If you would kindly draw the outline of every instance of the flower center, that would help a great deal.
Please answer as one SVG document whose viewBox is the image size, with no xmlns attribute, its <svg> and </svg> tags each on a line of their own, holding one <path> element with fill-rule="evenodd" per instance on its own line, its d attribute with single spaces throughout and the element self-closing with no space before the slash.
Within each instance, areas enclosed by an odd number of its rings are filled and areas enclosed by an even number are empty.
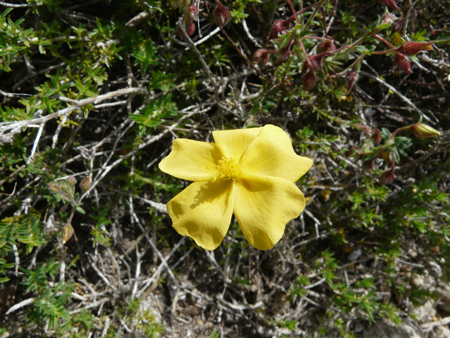
<svg viewBox="0 0 450 338">
<path fill-rule="evenodd" d="M 230 158 L 222 157 L 218 162 L 217 169 L 219 173 L 219 174 L 214 180 L 220 179 L 233 180 L 237 178 L 240 174 L 241 173 L 241 169 L 239 165 L 235 160 Z"/>
</svg>

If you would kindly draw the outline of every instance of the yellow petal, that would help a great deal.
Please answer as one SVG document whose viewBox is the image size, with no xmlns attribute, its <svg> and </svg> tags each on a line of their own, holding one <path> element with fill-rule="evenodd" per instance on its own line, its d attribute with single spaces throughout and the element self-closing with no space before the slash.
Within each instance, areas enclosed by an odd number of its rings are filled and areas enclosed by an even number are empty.
<svg viewBox="0 0 450 338">
<path fill-rule="evenodd" d="M 233 192 L 235 183 L 231 180 L 222 180 L 215 182 L 195 182 L 190 185 L 183 191 L 172 199 L 167 205 L 168 212 L 173 222 L 173 226 L 180 235 L 192 237 L 198 245 L 208 250 L 214 250 L 219 246 L 228 230 L 231 220 L 233 208 L 234 196 Z"/>
<path fill-rule="evenodd" d="M 262 175 L 282 178 L 292 182 L 295 182 L 311 168 L 313 161 L 306 157 L 298 156 L 293 149 L 291 141 L 287 133 L 280 128 L 272 125 L 266 125 L 250 145 L 240 161 L 241 171 L 251 174 Z"/>
<path fill-rule="evenodd" d="M 284 232 L 286 224 L 292 219 L 298 217 L 305 207 L 305 199 L 302 193 L 295 184 L 283 179 L 277 178 L 246 175 L 236 184 L 234 211 L 235 216 L 239 223 L 244 235 L 251 245 L 256 248 L 262 250 L 266 250 L 272 248 L 281 238 Z"/>
<path fill-rule="evenodd" d="M 263 128 L 251 128 L 249 129 L 228 130 L 222 131 L 213 131 L 213 135 L 215 142 L 220 148 L 225 156 L 239 161 L 242 155 L 248 147 L 254 140 Z"/>
<path fill-rule="evenodd" d="M 172 145 L 172 150 L 170 154 L 160 162 L 159 167 L 160 170 L 175 177 L 191 181 L 207 181 L 218 174 L 216 166 L 218 162 L 223 156 L 219 148 L 215 144 L 185 139 L 175 139 Z"/>
</svg>

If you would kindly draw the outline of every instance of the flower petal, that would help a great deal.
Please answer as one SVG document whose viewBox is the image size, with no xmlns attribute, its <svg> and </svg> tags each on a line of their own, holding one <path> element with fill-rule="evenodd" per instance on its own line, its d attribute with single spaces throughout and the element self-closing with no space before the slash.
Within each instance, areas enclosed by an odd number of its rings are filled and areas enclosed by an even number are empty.
<svg viewBox="0 0 450 338">
<path fill-rule="evenodd" d="M 217 167 L 216 167 L 219 159 L 223 157 L 222 153 L 216 144 L 196 141 L 187 139 L 175 139 L 172 145 L 172 150 L 170 154 L 160 162 L 159 169 L 166 173 L 181 179 L 192 181 L 207 181 L 218 174 Z"/>
<path fill-rule="evenodd" d="M 195 182 L 190 185 L 183 191 L 172 199 L 167 205 L 168 212 L 173 222 L 173 226 L 180 235 L 192 237 L 198 245 L 208 250 L 214 250 L 219 246 L 228 230 L 231 221 L 234 199 L 234 181 L 228 180 L 222 180 L 215 182 Z"/>
<path fill-rule="evenodd" d="M 219 131 L 213 131 L 213 137 L 216 143 L 220 148 L 225 156 L 239 161 L 242 155 L 248 147 L 254 140 L 263 128 L 250 128 L 248 129 L 229 130 Z"/>
<path fill-rule="evenodd" d="M 282 178 L 292 182 L 295 182 L 311 168 L 313 161 L 306 157 L 298 156 L 293 149 L 291 141 L 287 133 L 280 128 L 272 125 L 266 125 L 250 145 L 241 159 L 240 164 L 242 171 L 248 173 Z"/>
<path fill-rule="evenodd" d="M 284 179 L 251 175 L 245 175 L 236 185 L 235 201 L 234 206 L 234 214 L 246 238 L 253 247 L 262 250 L 266 250 L 272 248 L 281 238 L 284 232 L 286 224 L 292 219 L 298 217 L 305 207 L 305 197 L 295 184 Z"/>
</svg>

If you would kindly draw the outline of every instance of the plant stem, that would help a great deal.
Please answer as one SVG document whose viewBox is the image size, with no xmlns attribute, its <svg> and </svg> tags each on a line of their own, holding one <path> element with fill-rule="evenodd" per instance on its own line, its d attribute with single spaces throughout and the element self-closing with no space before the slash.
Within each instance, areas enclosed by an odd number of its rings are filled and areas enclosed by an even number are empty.
<svg viewBox="0 0 450 338">
<path fill-rule="evenodd" d="M 299 38 L 298 43 L 300 46 L 302 50 L 304 55 L 305 55 L 306 61 L 309 67 L 309 69 L 312 69 L 312 66 L 308 55 L 303 44 L 301 38 L 300 40 Z"/>
<path fill-rule="evenodd" d="M 372 56 L 373 55 L 387 54 L 388 53 L 398 51 L 396 50 L 398 49 L 389 49 L 391 50 L 383 51 L 376 51 L 372 52 Z"/>
<path fill-rule="evenodd" d="M 333 41 L 332 39 L 320 37 L 312 36 L 305 36 L 302 38 L 309 39 L 323 40 L 326 41 Z"/>
<path fill-rule="evenodd" d="M 386 44 L 393 49 L 395 49 L 395 47 L 389 42 L 377 34 L 376 33 L 372 33 L 371 35 L 380 40 Z"/>
<path fill-rule="evenodd" d="M 308 29 L 308 28 L 312 21 L 315 17 L 316 16 L 318 11 L 320 10 L 321 6 L 325 1 L 326 0 L 322 0 L 322 1 L 314 5 L 316 5 L 317 6 L 314 11 L 312 15 L 308 18 L 308 20 L 304 26 L 303 27 L 304 30 Z"/>
<path fill-rule="evenodd" d="M 294 12 L 294 15 L 293 15 L 285 21 L 289 22 L 291 21 L 295 18 L 298 24 L 299 22 L 297 16 L 301 14 L 302 14 L 310 9 L 315 7 L 316 6 L 320 4 L 321 3 L 317 3 L 312 5 L 311 5 L 306 8 L 302 10 L 297 13 L 295 13 L 293 5 L 291 3 L 291 7 Z M 291 1 L 289 0 L 288 0 L 289 2 Z"/>
<path fill-rule="evenodd" d="M 295 9 L 293 5 L 291 0 L 288 0 L 289 6 L 290 4 L 291 9 L 294 14 L 293 16 L 295 19 L 298 25 L 299 23 L 300 25 L 299 19 L 298 21 L 297 15 L 295 11 Z M 287 19 L 289 20 L 292 18 Z"/>
<path fill-rule="evenodd" d="M 395 135 L 400 132 L 406 130 L 410 130 L 410 126 L 405 126 L 407 127 L 403 127 L 398 129 L 393 132 L 391 136 L 391 140 L 393 140 Z"/>
</svg>

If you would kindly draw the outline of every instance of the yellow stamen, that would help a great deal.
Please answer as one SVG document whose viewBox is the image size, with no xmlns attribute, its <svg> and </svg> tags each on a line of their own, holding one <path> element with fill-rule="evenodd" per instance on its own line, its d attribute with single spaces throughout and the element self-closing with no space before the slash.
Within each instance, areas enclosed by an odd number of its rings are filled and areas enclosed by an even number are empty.
<svg viewBox="0 0 450 338">
<path fill-rule="evenodd" d="M 220 179 L 233 180 L 239 177 L 241 170 L 239 165 L 234 159 L 223 157 L 218 162 L 217 169 L 219 173 L 219 175 L 212 180 L 214 181 Z"/>
</svg>

